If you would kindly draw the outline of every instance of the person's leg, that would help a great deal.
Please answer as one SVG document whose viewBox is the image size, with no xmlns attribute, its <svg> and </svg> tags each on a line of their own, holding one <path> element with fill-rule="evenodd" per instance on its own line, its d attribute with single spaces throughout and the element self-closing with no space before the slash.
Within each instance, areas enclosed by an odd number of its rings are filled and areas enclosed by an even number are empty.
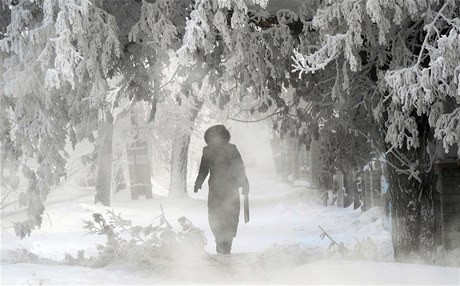
<svg viewBox="0 0 460 286">
<path fill-rule="evenodd" d="M 222 225 L 220 216 L 215 214 L 209 215 L 209 221 L 212 232 L 215 238 L 216 247 L 216 251 L 219 255 L 220 254 L 224 253 L 225 249 L 225 237 L 224 233 L 222 229 Z"/>
<path fill-rule="evenodd" d="M 216 199 L 212 205 L 208 200 L 209 214 L 209 220 L 212 231 L 215 237 L 216 245 L 216 253 L 230 254 L 232 246 L 233 239 L 236 235 L 239 217 L 239 213 L 240 203 L 238 190 L 235 192 L 225 192 L 226 196 L 223 198 L 219 198 L 219 204 L 216 203 Z"/>
<path fill-rule="evenodd" d="M 237 235 L 237 231 L 239 216 L 239 202 L 238 198 L 230 198 L 229 200 L 223 209 L 224 216 L 221 217 L 220 223 L 221 229 L 220 227 L 222 238 L 222 246 L 223 254 L 230 254 L 232 249 L 233 238 Z"/>
</svg>

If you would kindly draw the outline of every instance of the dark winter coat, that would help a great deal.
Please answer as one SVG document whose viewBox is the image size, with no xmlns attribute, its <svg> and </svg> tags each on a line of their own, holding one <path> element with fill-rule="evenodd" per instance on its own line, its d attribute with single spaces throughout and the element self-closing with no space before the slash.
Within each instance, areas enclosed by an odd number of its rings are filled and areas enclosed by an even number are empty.
<svg viewBox="0 0 460 286">
<path fill-rule="evenodd" d="M 204 147 L 198 176 L 194 186 L 200 189 L 209 172 L 210 174 L 209 183 L 208 208 L 209 220 L 212 231 L 216 238 L 235 237 L 238 224 L 240 209 L 239 187 L 243 187 L 243 189 L 249 189 L 249 185 L 241 155 L 235 145 L 225 142 L 212 144 Z"/>
</svg>

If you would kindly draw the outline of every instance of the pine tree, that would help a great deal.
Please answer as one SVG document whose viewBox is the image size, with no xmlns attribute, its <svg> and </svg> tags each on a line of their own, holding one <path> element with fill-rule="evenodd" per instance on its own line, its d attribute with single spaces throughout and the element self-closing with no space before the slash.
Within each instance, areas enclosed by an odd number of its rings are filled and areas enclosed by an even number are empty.
<svg viewBox="0 0 460 286">
<path fill-rule="evenodd" d="M 2 137 L 1 154 L 7 160 L 2 160 L 2 168 L 16 170 L 21 167 L 25 176 L 29 181 L 29 187 L 21 196 L 20 203 L 27 207 L 28 220 L 14 224 L 16 232 L 22 238 L 35 227 L 41 225 L 41 216 L 44 210 L 42 203 L 46 198 L 51 186 L 58 184 L 61 178 L 65 177 L 65 163 L 68 156 L 64 150 L 68 138 L 73 145 L 86 138 L 93 140 L 93 131 L 97 130 L 101 110 L 105 109 L 107 86 L 106 79 L 112 71 L 115 61 L 121 54 L 114 18 L 101 9 L 98 4 L 87 1 L 45 1 L 3 1 L 3 9 L 8 9 L 11 16 L 5 33 L 0 41 L 0 48 L 3 60 L 2 67 L 4 84 L 0 95 L 5 116 L 0 124 Z M 38 167 L 28 168 L 32 163 Z"/>
<path fill-rule="evenodd" d="M 422 255 L 428 251 L 428 258 L 436 243 L 435 216 L 433 201 L 435 193 L 435 177 L 433 165 L 436 158 L 435 150 L 436 140 L 442 140 L 446 149 L 457 142 L 455 133 L 458 104 L 454 102 L 458 95 L 458 82 L 453 71 L 459 64 L 458 53 L 451 49 L 458 45 L 458 2 L 449 1 L 412 1 L 396 2 L 370 1 L 366 3 L 349 1 L 338 1 L 329 5 L 319 6 L 312 23 L 322 36 L 321 48 L 311 53 L 296 55 L 295 68 L 301 72 L 313 73 L 332 63 L 344 60 L 349 64 L 351 76 L 342 78 L 341 82 L 360 83 L 370 78 L 372 82 L 368 87 L 364 86 L 364 93 L 373 98 L 369 111 L 380 126 L 377 132 L 369 134 L 364 133 L 386 158 L 390 168 L 390 196 L 394 209 L 393 223 L 394 227 L 393 240 L 396 259 L 403 260 L 413 255 Z M 359 76 L 357 80 L 350 80 L 355 76 Z"/>
</svg>

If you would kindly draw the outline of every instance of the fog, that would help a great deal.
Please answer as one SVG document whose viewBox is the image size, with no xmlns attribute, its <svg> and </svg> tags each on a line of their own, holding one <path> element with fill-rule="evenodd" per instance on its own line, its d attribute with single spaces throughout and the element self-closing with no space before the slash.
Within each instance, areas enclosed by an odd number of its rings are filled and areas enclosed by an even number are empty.
<svg viewBox="0 0 460 286">
<path fill-rule="evenodd" d="M 273 137 L 270 122 L 244 123 L 232 121 L 226 121 L 224 124 L 228 129 L 231 135 L 230 143 L 235 144 L 239 150 L 247 168 L 261 170 L 259 171 L 269 172 L 274 174 L 275 170 L 272 148 L 270 142 Z M 194 150 L 203 148 L 206 144 L 203 137 L 204 133 L 199 134 L 195 132 L 191 142 L 191 149 Z M 193 159 L 198 161 L 201 157 L 201 153 L 199 156 L 194 155 Z"/>
<path fill-rule="evenodd" d="M 251 123 L 244 123 L 232 122 L 227 125 L 232 135 L 232 141 L 239 148 L 247 167 L 262 170 L 266 172 L 275 172 L 274 160 L 273 159 L 274 155 L 269 141 L 273 138 L 271 127 L 269 122 Z"/>
<path fill-rule="evenodd" d="M 253 123 L 227 121 L 197 125 L 191 137 L 187 177 L 187 195 L 182 197 L 168 197 L 169 168 L 159 167 L 168 163 L 155 156 L 161 151 L 160 145 L 151 145 L 152 174 L 151 178 L 153 199 L 141 195 L 136 201 L 131 198 L 130 183 L 111 195 L 111 207 L 94 204 L 94 187 L 91 183 L 88 167 L 81 163 L 81 157 L 92 152 L 92 145 L 88 142 L 78 145 L 74 152 L 70 147 L 68 168 L 75 174 L 53 190 L 46 203 L 47 220 L 27 238 L 20 240 L 15 237 L 10 221 L 24 219 L 24 213 L 19 209 L 9 209 L 2 213 L 2 277 L 9 284 L 172 284 L 266 284 L 344 284 L 401 283 L 405 284 L 434 283 L 454 284 L 458 282 L 458 269 L 394 263 L 391 235 L 383 226 L 381 207 L 374 207 L 366 212 L 350 207 L 325 206 L 323 194 L 312 186 L 311 178 L 303 174 L 296 183 L 283 180 L 275 171 L 274 156 L 270 141 L 274 138 L 269 121 Z M 193 194 L 193 188 L 204 147 L 204 131 L 216 124 L 224 123 L 231 135 L 230 143 L 237 145 L 245 164 L 250 186 L 250 222 L 245 224 L 241 205 L 237 234 L 234 239 L 230 255 L 217 254 L 215 238 L 209 224 L 207 203 L 209 191 L 206 179 L 201 190 Z M 99 213 L 109 222 L 118 241 L 116 249 L 108 235 L 88 234 L 82 221 L 91 221 L 94 213 Z M 118 218 L 130 223 L 122 226 L 115 223 Z M 331 238 L 321 236 L 322 232 L 318 226 L 327 231 Z M 455 260 L 456 253 L 448 253 L 446 259 Z M 328 204 L 333 203 L 333 197 L 329 197 Z M 109 211 L 121 218 L 111 217 Z M 130 170 L 124 170 L 128 179 Z M 129 167 L 127 162 L 122 162 L 122 166 Z M 85 255 L 78 258 L 81 250 Z M 126 139 L 122 136 L 115 140 Z"/>
</svg>

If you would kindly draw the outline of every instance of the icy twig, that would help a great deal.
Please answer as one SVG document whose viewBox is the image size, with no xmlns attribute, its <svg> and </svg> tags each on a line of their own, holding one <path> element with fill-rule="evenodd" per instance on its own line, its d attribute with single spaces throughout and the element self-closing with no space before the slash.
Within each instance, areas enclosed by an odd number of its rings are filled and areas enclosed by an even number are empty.
<svg viewBox="0 0 460 286">
<path fill-rule="evenodd" d="M 441 18 L 441 16 L 443 12 L 452 1 L 453 0 L 449 0 L 445 2 L 445 3 L 439 11 L 431 23 L 427 26 L 426 27 L 427 33 L 421 47 L 420 52 L 418 56 L 417 62 L 416 62 L 415 66 L 417 66 L 421 63 L 423 54 L 423 50 L 424 51 L 426 47 L 432 31 L 435 26 L 435 24 L 437 21 L 440 16 Z"/>
<path fill-rule="evenodd" d="M 333 246 L 337 246 L 337 251 L 344 257 L 349 257 L 352 252 L 352 251 L 345 246 L 343 242 L 338 243 L 320 226 L 318 227 L 321 229 L 322 233 L 320 236 L 321 239 L 324 239 L 324 237 L 330 238 L 328 239 L 331 240 L 331 243 L 329 247 L 330 250 Z"/>
<path fill-rule="evenodd" d="M 46 214 L 48 218 L 50 225 L 51 226 L 53 226 L 52 223 L 50 216 L 46 210 L 43 211 L 46 213 Z"/>
<path fill-rule="evenodd" d="M 320 230 L 321 228 L 322 234 L 320 235 L 321 239 L 324 239 L 324 237 L 328 237 L 331 241 L 333 243 L 337 245 L 339 245 L 324 229 L 319 225 Z"/>
<path fill-rule="evenodd" d="M 162 212 L 162 216 L 164 220 L 164 221 L 167 225 L 168 227 L 172 229 L 172 226 L 171 225 L 166 218 L 164 211 L 164 210 L 161 204 L 160 203 L 160 207 Z"/>
</svg>

